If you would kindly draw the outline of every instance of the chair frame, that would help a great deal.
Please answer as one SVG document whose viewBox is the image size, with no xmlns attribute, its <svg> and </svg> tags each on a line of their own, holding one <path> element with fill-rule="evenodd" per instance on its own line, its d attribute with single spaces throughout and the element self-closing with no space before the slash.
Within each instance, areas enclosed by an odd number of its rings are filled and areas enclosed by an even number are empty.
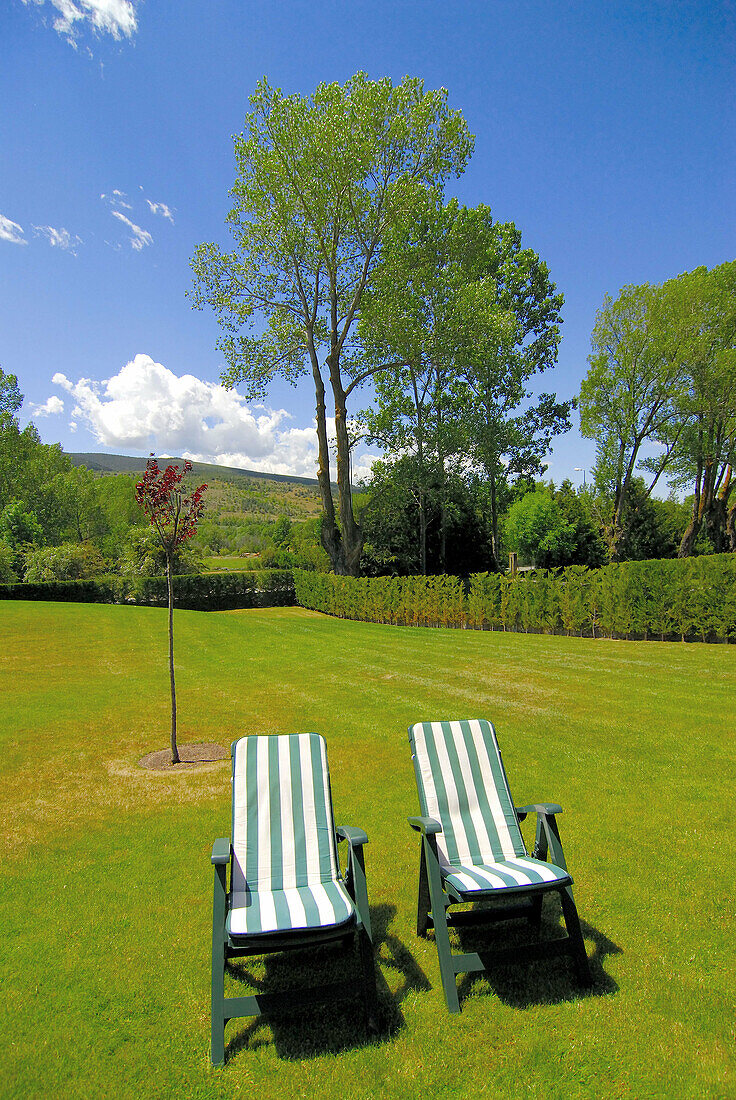
<svg viewBox="0 0 736 1100">
<path fill-rule="evenodd" d="M 437 846 L 437 836 L 442 833 L 441 823 L 428 815 L 408 817 L 410 827 L 421 835 L 421 845 L 416 935 L 426 938 L 429 927 L 434 929 L 444 995 L 448 1011 L 455 1013 L 460 1011 L 456 975 L 463 973 L 488 971 L 492 966 L 518 961 L 521 953 L 529 960 L 562 955 L 571 955 L 580 984 L 591 985 L 589 964 L 571 884 L 548 883 L 484 890 L 462 891 L 444 881 Z M 540 934 L 543 897 L 548 892 L 559 892 L 567 935 L 561 938 L 532 942 L 524 946 L 478 952 L 453 953 L 448 928 L 482 924 L 526 917 L 536 934 Z M 532 858 L 550 862 L 563 870 L 568 871 L 555 816 L 563 811 L 558 804 L 541 803 L 514 808 L 519 824 L 531 813 L 536 813 L 536 834 Z M 495 907 L 450 913 L 452 905 L 500 898 L 515 900 Z M 422 790 L 416 757 L 413 757 L 418 787 Z M 508 786 L 504 765 L 499 751 L 500 765 Z"/>
<path fill-rule="evenodd" d="M 214 873 L 212 951 L 211 1024 L 211 1062 L 215 1067 L 225 1063 L 224 1029 L 231 1019 L 267 1014 L 274 1010 L 293 1006 L 296 994 L 301 1004 L 332 1002 L 355 996 L 356 977 L 343 981 L 293 990 L 236 997 L 224 996 L 224 976 L 227 963 L 232 958 L 258 956 L 317 947 L 341 941 L 346 948 L 356 940 L 362 984 L 362 995 L 368 1031 L 377 1031 L 378 1014 L 374 957 L 363 848 L 368 841 L 367 834 L 357 827 L 334 827 L 337 843 L 348 841 L 347 865 L 342 881 L 356 908 L 353 919 L 339 925 L 292 931 L 279 931 L 256 934 L 230 935 L 225 927 L 228 910 L 227 868 L 232 866 L 233 849 L 230 838 L 217 838 L 214 842 L 211 857 Z"/>
</svg>

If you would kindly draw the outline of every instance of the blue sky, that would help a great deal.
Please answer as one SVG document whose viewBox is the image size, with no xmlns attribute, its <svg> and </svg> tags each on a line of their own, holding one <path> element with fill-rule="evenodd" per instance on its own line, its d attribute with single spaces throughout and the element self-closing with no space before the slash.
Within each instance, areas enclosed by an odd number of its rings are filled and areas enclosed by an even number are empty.
<svg viewBox="0 0 736 1100">
<path fill-rule="evenodd" d="M 539 387 L 565 397 L 575 394 L 587 369 L 591 327 L 604 296 L 631 282 L 658 282 L 700 265 L 710 266 L 736 258 L 734 92 L 736 88 L 736 5 L 731 2 L 526 2 L 522 0 L 392 0 L 284 0 L 255 4 L 244 0 L 5 0 L 0 15 L 0 367 L 17 375 L 26 399 L 22 417 L 34 420 L 45 442 L 60 441 L 66 450 L 180 454 L 252 468 L 314 475 L 313 398 L 309 383 L 274 386 L 263 409 L 217 386 L 223 363 L 214 345 L 219 331 L 210 314 L 191 310 L 189 258 L 202 240 L 230 243 L 223 224 L 234 174 L 231 135 L 242 130 L 249 95 L 262 75 L 287 92 L 310 93 L 320 81 L 345 80 L 361 68 L 373 78 L 420 76 L 428 87 L 444 86 L 476 136 L 475 153 L 463 177 L 447 189 L 466 204 L 488 203 L 499 220 L 513 220 L 545 262 L 565 298 L 563 336 L 556 370 L 540 377 Z M 594 447 L 574 430 L 556 442 L 548 472 L 557 482 L 594 463 Z"/>
</svg>

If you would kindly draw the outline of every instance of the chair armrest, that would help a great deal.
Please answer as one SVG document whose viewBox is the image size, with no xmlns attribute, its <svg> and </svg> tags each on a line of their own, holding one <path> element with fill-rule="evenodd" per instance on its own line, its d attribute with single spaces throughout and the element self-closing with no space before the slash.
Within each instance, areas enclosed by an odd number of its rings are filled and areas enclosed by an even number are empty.
<svg viewBox="0 0 736 1100">
<path fill-rule="evenodd" d="M 425 836 L 436 834 L 442 832 L 442 826 L 437 820 L 430 817 L 416 816 L 418 817 L 410 817 L 407 819 L 411 828 Z"/>
<path fill-rule="evenodd" d="M 230 838 L 217 838 L 213 845 L 211 860 L 212 865 L 225 865 L 230 861 L 231 849 Z"/>
<path fill-rule="evenodd" d="M 346 839 L 349 841 L 351 847 L 358 847 L 368 843 L 368 837 L 365 831 L 357 827 L 340 826 L 336 828 L 336 832 L 338 843 Z"/>
<path fill-rule="evenodd" d="M 520 820 L 523 821 L 529 813 L 535 812 L 540 815 L 549 816 L 553 816 L 564 811 L 560 805 L 551 803 L 542 803 L 540 804 L 533 804 L 521 807 L 515 807 L 515 811 Z"/>
</svg>

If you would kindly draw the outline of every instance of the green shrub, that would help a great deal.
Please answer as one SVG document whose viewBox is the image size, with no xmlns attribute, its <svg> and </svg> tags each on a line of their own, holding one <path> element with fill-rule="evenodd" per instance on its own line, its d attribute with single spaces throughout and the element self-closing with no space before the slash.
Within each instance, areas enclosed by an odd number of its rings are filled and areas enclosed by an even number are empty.
<svg viewBox="0 0 736 1100">
<path fill-rule="evenodd" d="M 89 579 L 103 575 L 110 566 L 94 546 L 86 543 L 64 543 L 58 546 L 52 546 L 31 550 L 26 554 L 24 580 L 31 582 L 59 581 Z"/>
<path fill-rule="evenodd" d="M 624 637 L 639 636 L 697 638 L 703 640 L 736 638 L 736 555 L 725 554 L 683 560 L 626 562 L 592 570 L 581 566 L 514 577 L 484 573 L 471 575 L 466 593 L 456 577 L 351 578 L 294 571 L 296 600 L 299 605 L 341 617 L 412 626 L 465 626 L 516 631 L 554 632 L 563 628 L 566 633 Z"/>
<path fill-rule="evenodd" d="M 202 574 L 178 576 L 174 578 L 175 607 L 192 610 L 226 610 L 278 606 L 292 606 L 295 602 L 293 576 L 287 571 L 270 571 L 262 570 L 244 573 Z M 27 582 L 12 584 L 0 584 L 0 599 L 114 603 L 130 603 L 154 606 L 167 606 L 167 586 L 165 577 L 108 577 L 94 579 L 59 582 Z"/>
<path fill-rule="evenodd" d="M 15 560 L 16 556 L 12 546 L 5 539 L 0 539 L 0 583 L 10 583 L 17 581 L 18 577 L 15 568 Z"/>
</svg>

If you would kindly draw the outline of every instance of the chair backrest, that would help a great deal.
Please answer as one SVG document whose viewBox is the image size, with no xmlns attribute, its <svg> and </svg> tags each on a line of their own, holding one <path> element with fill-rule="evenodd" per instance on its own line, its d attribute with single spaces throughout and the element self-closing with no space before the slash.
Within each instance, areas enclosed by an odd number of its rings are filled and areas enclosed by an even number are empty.
<svg viewBox="0 0 736 1100">
<path fill-rule="evenodd" d="M 339 877 L 325 741 L 318 733 L 289 735 L 255 735 L 242 738 L 233 745 L 232 891 L 241 893 L 246 887 L 280 890 L 334 880 Z"/>
<path fill-rule="evenodd" d="M 517 819 L 493 726 L 486 719 L 418 723 L 409 730 L 422 814 L 437 819 L 443 828 L 437 838 L 438 855 L 442 866 L 479 865 L 527 855 Z"/>
</svg>

